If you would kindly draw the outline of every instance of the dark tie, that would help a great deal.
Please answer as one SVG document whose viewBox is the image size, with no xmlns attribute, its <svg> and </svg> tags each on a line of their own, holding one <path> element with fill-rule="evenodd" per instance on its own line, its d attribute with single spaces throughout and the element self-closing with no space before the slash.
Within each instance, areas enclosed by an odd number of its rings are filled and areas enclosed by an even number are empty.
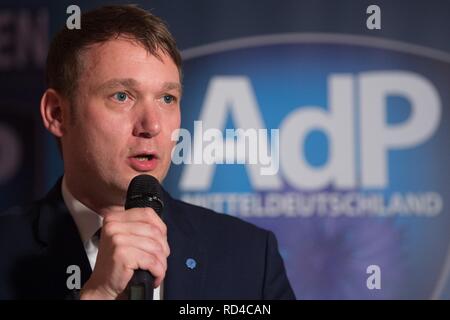
<svg viewBox="0 0 450 320">
<path fill-rule="evenodd" d="M 92 242 L 98 246 L 99 240 L 100 240 L 101 232 L 102 228 L 100 227 L 94 234 L 92 237 Z"/>
</svg>

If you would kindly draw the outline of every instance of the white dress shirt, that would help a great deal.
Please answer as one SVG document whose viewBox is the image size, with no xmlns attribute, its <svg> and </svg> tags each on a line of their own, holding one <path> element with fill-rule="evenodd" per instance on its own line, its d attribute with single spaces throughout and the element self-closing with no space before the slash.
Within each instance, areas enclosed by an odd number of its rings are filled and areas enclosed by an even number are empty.
<svg viewBox="0 0 450 320">
<path fill-rule="evenodd" d="M 96 262 L 98 251 L 98 239 L 95 234 L 103 226 L 103 217 L 90 209 L 74 197 L 68 189 L 64 178 L 63 176 L 62 187 L 62 196 L 67 207 L 74 220 L 79 232 L 80 237 L 84 246 L 92 271 L 93 270 Z M 161 300 L 160 295 L 160 287 L 154 288 L 153 300 Z"/>
</svg>

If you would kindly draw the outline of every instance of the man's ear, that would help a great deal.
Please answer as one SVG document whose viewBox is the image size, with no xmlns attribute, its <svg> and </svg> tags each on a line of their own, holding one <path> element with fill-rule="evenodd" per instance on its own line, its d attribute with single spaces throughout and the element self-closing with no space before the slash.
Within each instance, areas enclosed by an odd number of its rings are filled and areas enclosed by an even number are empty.
<svg viewBox="0 0 450 320">
<path fill-rule="evenodd" d="M 45 127 L 49 131 L 55 136 L 59 138 L 63 136 L 67 120 L 63 115 L 63 103 L 65 102 L 61 94 L 60 94 L 55 90 L 50 88 L 46 90 L 41 99 L 40 108 L 41 116 Z"/>
</svg>

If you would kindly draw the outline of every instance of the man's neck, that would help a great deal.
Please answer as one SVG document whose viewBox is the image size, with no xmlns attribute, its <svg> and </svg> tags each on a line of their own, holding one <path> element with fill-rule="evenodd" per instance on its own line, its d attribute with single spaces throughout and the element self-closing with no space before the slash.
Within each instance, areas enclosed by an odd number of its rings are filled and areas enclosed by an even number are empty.
<svg viewBox="0 0 450 320">
<path fill-rule="evenodd" d="M 90 209 L 103 217 L 107 213 L 124 210 L 124 205 L 121 203 L 114 204 L 114 201 L 108 201 L 104 196 L 104 194 L 111 194 L 111 191 L 105 192 L 101 196 L 99 190 L 93 190 L 89 187 L 93 184 L 84 184 L 82 188 L 76 186 L 81 186 L 71 179 L 70 175 L 65 174 L 64 178 L 67 188 L 72 195 L 76 199 Z"/>
</svg>

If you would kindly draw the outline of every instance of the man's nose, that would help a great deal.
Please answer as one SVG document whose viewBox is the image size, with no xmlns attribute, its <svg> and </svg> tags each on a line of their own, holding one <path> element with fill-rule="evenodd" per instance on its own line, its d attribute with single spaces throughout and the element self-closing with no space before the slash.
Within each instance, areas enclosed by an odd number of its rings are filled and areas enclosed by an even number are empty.
<svg viewBox="0 0 450 320">
<path fill-rule="evenodd" d="M 156 104 L 147 104 L 145 105 L 141 105 L 138 112 L 133 132 L 133 135 L 138 137 L 149 138 L 156 136 L 161 130 L 161 123 L 160 110 Z"/>
</svg>

